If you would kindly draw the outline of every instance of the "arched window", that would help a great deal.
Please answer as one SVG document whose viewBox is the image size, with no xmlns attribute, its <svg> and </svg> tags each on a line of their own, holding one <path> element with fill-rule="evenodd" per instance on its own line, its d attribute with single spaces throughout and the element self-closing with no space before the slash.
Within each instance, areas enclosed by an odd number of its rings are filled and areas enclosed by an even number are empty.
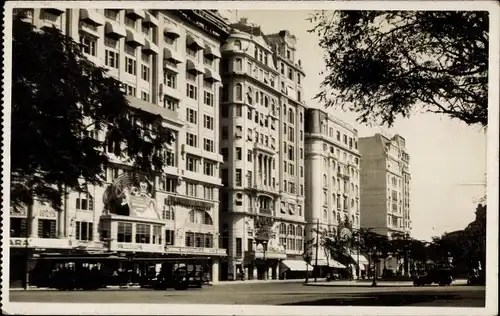
<svg viewBox="0 0 500 316">
<path fill-rule="evenodd" d="M 351 223 L 354 224 L 355 219 L 354 215 L 351 215 Z"/>
<path fill-rule="evenodd" d="M 266 108 L 269 106 L 269 99 L 266 95 L 264 98 L 264 104 Z"/>
<path fill-rule="evenodd" d="M 234 46 L 236 50 L 241 50 L 241 41 L 239 40 L 235 40 L 234 42 Z"/>
<path fill-rule="evenodd" d="M 323 187 L 327 187 L 327 176 L 325 173 L 323 176 Z"/>
<path fill-rule="evenodd" d="M 282 223 L 281 222 L 279 229 L 279 233 L 282 235 L 286 235 L 286 230 L 287 232 L 286 225 L 287 224 Z"/>
<path fill-rule="evenodd" d="M 258 105 L 259 101 L 259 93 L 257 90 L 255 93 L 255 101 Z"/>
<path fill-rule="evenodd" d="M 354 199 L 351 199 L 351 208 L 354 208 L 355 204 L 355 203 Z"/>
<path fill-rule="evenodd" d="M 241 193 L 237 193 L 235 196 L 236 200 L 235 198 L 235 203 L 237 206 L 241 206 L 243 203 L 243 197 Z"/>
<path fill-rule="evenodd" d="M 204 214 L 204 216 L 203 221 L 204 225 L 213 225 L 213 221 L 209 213 L 205 211 Z"/>
<path fill-rule="evenodd" d="M 239 83 L 235 85 L 235 99 L 238 101 L 242 101 L 242 85 Z"/>
<path fill-rule="evenodd" d="M 295 229 L 294 225 L 290 224 L 288 227 L 288 235 L 292 235 L 291 236 L 295 235 Z"/>
<path fill-rule="evenodd" d="M 337 213 L 337 222 L 340 223 L 341 222 L 341 218 L 340 213 Z"/>
<path fill-rule="evenodd" d="M 335 177 L 332 177 L 332 187 L 335 188 L 336 181 Z"/>
<path fill-rule="evenodd" d="M 303 236 L 303 230 L 301 226 L 297 226 L 296 229 L 296 236 L 301 237 Z"/>
</svg>

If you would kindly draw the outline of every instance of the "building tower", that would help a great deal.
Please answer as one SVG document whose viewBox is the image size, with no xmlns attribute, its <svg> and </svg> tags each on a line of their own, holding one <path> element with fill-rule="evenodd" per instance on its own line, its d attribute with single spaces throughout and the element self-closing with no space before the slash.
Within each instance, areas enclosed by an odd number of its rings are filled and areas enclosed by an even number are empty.
<svg viewBox="0 0 500 316">
<path fill-rule="evenodd" d="M 357 130 L 331 115 L 319 109 L 307 109 L 306 114 L 305 128 L 306 132 L 305 148 L 306 152 L 306 202 L 307 240 L 312 242 L 307 250 L 311 253 L 314 264 L 316 256 L 316 250 L 315 243 L 318 236 L 317 232 L 318 226 L 322 236 L 336 238 L 342 232 L 338 230 L 348 229 L 351 234 L 360 227 L 360 197 L 359 193 L 360 173 L 360 154 L 358 150 L 358 141 Z M 330 257 L 329 251 L 318 246 L 318 267 L 328 266 L 334 267 L 338 263 Z M 360 257 L 353 248 L 351 255 L 357 261 Z"/>
<path fill-rule="evenodd" d="M 409 170 L 410 156 L 406 148 L 405 139 L 399 135 L 391 137 L 378 133 L 372 136 L 360 138 L 359 143 L 361 158 L 361 228 L 372 228 L 374 232 L 390 236 L 396 232 L 402 234 L 411 234 L 412 226 L 410 208 L 410 195 L 411 189 L 410 185 L 411 175 Z M 398 268 L 398 263 L 390 259 L 386 267 L 394 270 Z"/>
<path fill-rule="evenodd" d="M 222 270 L 227 269 L 227 278 L 244 276 L 249 279 L 275 279 L 285 269 L 283 260 L 300 257 L 303 251 L 304 207 L 303 125 L 304 107 L 300 82 L 304 74 L 299 64 L 295 62 L 295 37 L 286 31 L 266 36 L 260 28 L 243 19 L 232 25 L 230 37 L 222 48 L 222 62 L 221 71 L 224 85 L 221 95 L 221 151 L 224 161 L 221 174 L 223 186 L 220 209 L 222 240 L 222 247 L 228 250 L 228 259 Z"/>
</svg>

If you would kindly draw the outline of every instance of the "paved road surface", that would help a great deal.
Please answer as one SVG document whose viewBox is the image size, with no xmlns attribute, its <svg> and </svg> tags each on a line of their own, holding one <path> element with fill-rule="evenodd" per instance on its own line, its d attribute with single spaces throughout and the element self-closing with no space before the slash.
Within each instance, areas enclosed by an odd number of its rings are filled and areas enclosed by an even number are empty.
<svg viewBox="0 0 500 316">
<path fill-rule="evenodd" d="M 374 288 L 366 286 L 330 286 L 326 287 L 312 286 L 305 286 L 301 283 L 254 283 L 252 284 L 230 284 L 210 286 L 200 289 L 190 289 L 186 291 L 169 290 L 165 291 L 157 291 L 146 289 L 134 289 L 87 291 L 10 291 L 10 301 L 15 302 L 37 302 L 110 303 L 119 303 L 123 302 L 132 303 L 221 304 L 252 304 L 275 305 L 338 305 L 369 306 L 437 306 L 470 307 L 485 307 L 485 287 L 462 286 L 458 285 L 447 287 L 432 286 L 426 287 L 394 286 L 382 286 Z"/>
</svg>

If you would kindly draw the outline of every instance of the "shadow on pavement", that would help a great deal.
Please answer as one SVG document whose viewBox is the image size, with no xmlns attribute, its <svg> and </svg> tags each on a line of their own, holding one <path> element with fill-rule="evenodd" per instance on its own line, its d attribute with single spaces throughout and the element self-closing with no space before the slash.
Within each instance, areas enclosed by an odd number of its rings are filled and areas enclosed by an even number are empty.
<svg viewBox="0 0 500 316">
<path fill-rule="evenodd" d="M 446 301 L 448 307 L 452 301 L 458 302 L 457 303 L 464 299 L 468 300 L 466 306 L 475 307 L 485 307 L 484 295 L 482 298 L 475 298 L 471 301 L 457 294 L 415 293 L 385 292 L 383 293 L 349 293 L 344 297 L 340 297 L 346 294 L 336 293 L 339 297 L 336 297 L 309 301 L 305 301 L 283 304 L 288 306 L 293 305 L 319 306 L 332 305 L 363 306 L 402 306 L 418 304 L 419 305 L 437 306 L 441 305 L 441 302 Z M 461 302 L 459 305 L 463 306 L 465 302 Z"/>
</svg>

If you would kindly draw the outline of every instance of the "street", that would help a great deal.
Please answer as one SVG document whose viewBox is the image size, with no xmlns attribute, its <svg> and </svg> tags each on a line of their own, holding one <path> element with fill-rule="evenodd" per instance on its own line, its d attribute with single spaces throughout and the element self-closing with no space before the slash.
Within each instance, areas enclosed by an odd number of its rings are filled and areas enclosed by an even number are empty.
<svg viewBox="0 0 500 316">
<path fill-rule="evenodd" d="M 120 302 L 135 303 L 215 304 L 297 305 L 322 306 L 334 305 L 371 306 L 412 306 L 485 307 L 485 287 L 475 286 L 454 285 L 447 287 L 434 286 L 422 287 L 405 286 L 401 285 L 372 287 L 366 285 L 337 285 L 333 283 L 328 286 L 307 286 L 300 282 L 292 283 L 264 283 L 230 284 L 207 286 L 202 289 L 190 289 L 186 291 L 169 290 L 165 291 L 156 291 L 148 289 L 105 289 L 97 291 L 41 291 L 37 290 L 21 291 L 10 291 L 10 302 L 43 302 L 48 303 L 61 302 L 84 303 L 116 303 Z"/>
</svg>

